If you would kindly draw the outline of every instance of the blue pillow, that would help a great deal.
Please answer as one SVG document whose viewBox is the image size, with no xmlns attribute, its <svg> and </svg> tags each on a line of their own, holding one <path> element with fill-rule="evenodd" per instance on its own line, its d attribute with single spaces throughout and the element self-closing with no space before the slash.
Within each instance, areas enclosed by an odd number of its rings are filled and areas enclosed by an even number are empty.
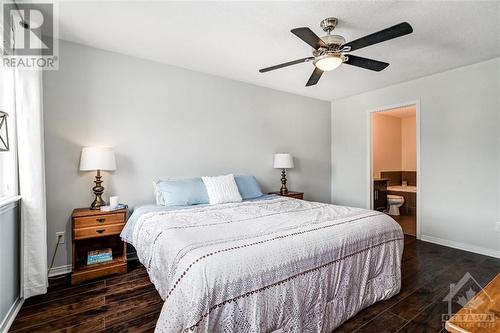
<svg viewBox="0 0 500 333">
<path fill-rule="evenodd" d="M 259 197 L 263 195 L 261 189 L 254 176 L 244 176 L 238 175 L 234 177 L 241 196 L 244 199 L 251 199 Z"/>
<path fill-rule="evenodd" d="M 166 206 L 183 206 L 201 204 L 208 204 L 209 202 L 208 194 L 205 186 L 201 178 L 192 178 L 190 179 L 168 180 L 160 181 L 156 183 L 156 190 L 162 195 L 162 204 Z"/>
</svg>

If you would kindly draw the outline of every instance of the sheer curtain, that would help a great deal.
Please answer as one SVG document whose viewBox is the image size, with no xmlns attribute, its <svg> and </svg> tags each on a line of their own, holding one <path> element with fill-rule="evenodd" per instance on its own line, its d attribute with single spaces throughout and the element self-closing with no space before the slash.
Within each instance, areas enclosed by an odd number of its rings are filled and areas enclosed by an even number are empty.
<svg viewBox="0 0 500 333">
<path fill-rule="evenodd" d="M 47 272 L 47 237 L 44 160 L 44 149 L 42 93 L 42 71 L 38 69 L 28 69 L 16 68 L 14 77 L 15 81 L 15 100 L 17 131 L 19 191 L 21 198 L 21 242 L 22 250 L 21 295 L 24 299 L 40 294 L 46 293 L 48 281 Z M 24 29 L 19 25 L 14 25 L 14 39 L 24 33 Z"/>
</svg>

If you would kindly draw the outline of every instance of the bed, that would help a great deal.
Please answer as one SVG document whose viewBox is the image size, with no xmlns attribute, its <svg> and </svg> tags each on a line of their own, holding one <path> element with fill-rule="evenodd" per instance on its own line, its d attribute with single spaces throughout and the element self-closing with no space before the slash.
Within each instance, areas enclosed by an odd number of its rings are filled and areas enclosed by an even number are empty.
<svg viewBox="0 0 500 333">
<path fill-rule="evenodd" d="M 330 332 L 362 309 L 378 301 L 390 298 L 400 291 L 403 234 L 398 224 L 388 216 L 379 212 L 270 195 L 237 203 L 177 207 L 145 206 L 136 209 L 122 232 L 122 238 L 136 248 L 139 260 L 146 268 L 164 303 L 156 328 L 157 332 Z"/>
</svg>

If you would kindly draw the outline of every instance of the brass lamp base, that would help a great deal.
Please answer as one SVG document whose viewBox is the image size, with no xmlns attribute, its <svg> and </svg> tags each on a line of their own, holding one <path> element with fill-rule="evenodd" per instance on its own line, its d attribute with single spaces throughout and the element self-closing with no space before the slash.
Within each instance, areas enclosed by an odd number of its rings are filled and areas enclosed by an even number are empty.
<svg viewBox="0 0 500 333">
<path fill-rule="evenodd" d="M 96 197 L 95 198 L 90 207 L 90 209 L 95 210 L 99 210 L 100 208 L 101 207 L 106 205 L 106 202 L 102 199 L 102 195 L 104 191 L 104 187 L 101 185 L 102 183 L 100 172 L 100 170 L 97 170 L 97 172 L 94 183 L 96 184 L 92 189 Z"/>
<path fill-rule="evenodd" d="M 286 175 L 286 170 L 284 169 L 282 169 L 281 176 L 281 181 L 282 185 L 280 191 L 281 194 L 285 194 L 289 192 L 288 191 L 286 184 L 287 182 Z"/>
</svg>

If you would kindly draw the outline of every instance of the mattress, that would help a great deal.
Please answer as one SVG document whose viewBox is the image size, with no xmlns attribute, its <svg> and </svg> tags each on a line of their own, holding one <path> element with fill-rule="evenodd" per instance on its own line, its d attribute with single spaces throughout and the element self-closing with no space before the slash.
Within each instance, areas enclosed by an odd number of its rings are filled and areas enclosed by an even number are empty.
<svg viewBox="0 0 500 333">
<path fill-rule="evenodd" d="M 273 196 L 264 199 L 225 204 L 163 209 L 141 209 L 128 223 L 121 236 L 136 248 L 139 260 L 146 268 L 164 303 L 156 328 L 156 332 L 267 332 L 272 331 L 295 332 L 330 332 L 362 309 L 374 303 L 391 297 L 399 292 L 401 281 L 401 259 L 403 247 L 403 234 L 399 225 L 387 215 L 374 211 Z"/>
</svg>

